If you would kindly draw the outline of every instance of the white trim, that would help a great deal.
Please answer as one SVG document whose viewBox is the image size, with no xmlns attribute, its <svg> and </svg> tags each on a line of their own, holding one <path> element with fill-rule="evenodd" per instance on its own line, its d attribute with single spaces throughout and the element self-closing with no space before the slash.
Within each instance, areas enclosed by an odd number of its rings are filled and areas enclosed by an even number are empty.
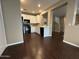
<svg viewBox="0 0 79 59">
<path fill-rule="evenodd" d="M 12 44 L 8 44 L 7 47 L 10 46 L 23 43 L 23 41 L 19 42 L 13 43 Z"/>
<path fill-rule="evenodd" d="M 1 49 L 2 51 L 0 55 L 1 57 L 2 54 L 8 46 L 10 46 L 23 43 L 23 41 L 19 42 L 18 42 L 6 45 L 5 47 Z"/>
<path fill-rule="evenodd" d="M 44 37 L 48 37 L 53 35 L 44 35 Z"/>
<path fill-rule="evenodd" d="M 79 46 L 75 44 L 64 40 L 63 42 L 64 42 L 71 45 L 79 48 Z"/>
<path fill-rule="evenodd" d="M 2 46 L 0 53 L 1 51 L 0 56 L 1 56 L 7 47 L 7 46 L 3 47 Z"/>
</svg>

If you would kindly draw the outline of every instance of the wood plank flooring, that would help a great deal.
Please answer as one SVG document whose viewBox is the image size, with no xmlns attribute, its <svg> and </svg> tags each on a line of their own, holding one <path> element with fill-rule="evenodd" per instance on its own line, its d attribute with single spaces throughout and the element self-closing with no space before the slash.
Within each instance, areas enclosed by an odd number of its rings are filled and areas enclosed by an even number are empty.
<svg viewBox="0 0 79 59">
<path fill-rule="evenodd" d="M 79 48 L 72 46 L 68 44 L 64 43 L 62 39 L 56 38 L 55 39 L 52 37 L 48 37 L 44 38 L 39 35 L 38 35 L 34 33 L 26 35 L 24 37 L 24 43 L 20 44 L 7 47 L 3 54 L 1 55 L 4 57 L 0 57 L 0 59 L 79 59 Z"/>
</svg>

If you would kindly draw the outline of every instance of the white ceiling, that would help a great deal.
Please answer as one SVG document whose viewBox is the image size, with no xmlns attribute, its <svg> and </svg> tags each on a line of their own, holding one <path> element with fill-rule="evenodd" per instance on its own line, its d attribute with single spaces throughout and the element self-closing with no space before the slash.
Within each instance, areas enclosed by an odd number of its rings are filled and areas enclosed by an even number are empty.
<svg viewBox="0 0 79 59">
<path fill-rule="evenodd" d="M 24 12 L 27 12 L 32 13 L 34 11 L 37 13 L 39 13 L 39 10 L 43 10 L 42 11 L 46 9 L 52 5 L 58 2 L 60 0 L 25 0 L 21 2 L 21 8 L 25 9 Z M 37 5 L 40 3 L 41 5 L 41 7 L 39 9 Z"/>
</svg>

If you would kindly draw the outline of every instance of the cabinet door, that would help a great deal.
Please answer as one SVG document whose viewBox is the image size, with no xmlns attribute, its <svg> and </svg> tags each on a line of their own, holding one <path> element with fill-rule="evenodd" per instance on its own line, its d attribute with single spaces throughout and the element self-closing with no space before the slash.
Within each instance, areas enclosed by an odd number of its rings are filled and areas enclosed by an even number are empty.
<svg viewBox="0 0 79 59">
<path fill-rule="evenodd" d="M 31 16 L 30 18 L 30 22 L 33 23 L 37 23 L 37 21 L 36 16 Z"/>
</svg>

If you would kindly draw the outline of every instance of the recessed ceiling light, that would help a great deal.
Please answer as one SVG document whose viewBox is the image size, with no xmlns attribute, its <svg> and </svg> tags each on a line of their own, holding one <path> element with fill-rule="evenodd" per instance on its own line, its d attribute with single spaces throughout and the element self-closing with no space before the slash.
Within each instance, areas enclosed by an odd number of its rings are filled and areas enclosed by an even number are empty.
<svg viewBox="0 0 79 59">
<path fill-rule="evenodd" d="M 38 3 L 38 7 L 41 7 L 40 3 L 39 5 Z"/>
<path fill-rule="evenodd" d="M 21 12 L 22 11 L 25 9 L 21 8 Z"/>
<path fill-rule="evenodd" d="M 19 0 L 22 2 L 24 2 L 24 0 Z"/>
</svg>

